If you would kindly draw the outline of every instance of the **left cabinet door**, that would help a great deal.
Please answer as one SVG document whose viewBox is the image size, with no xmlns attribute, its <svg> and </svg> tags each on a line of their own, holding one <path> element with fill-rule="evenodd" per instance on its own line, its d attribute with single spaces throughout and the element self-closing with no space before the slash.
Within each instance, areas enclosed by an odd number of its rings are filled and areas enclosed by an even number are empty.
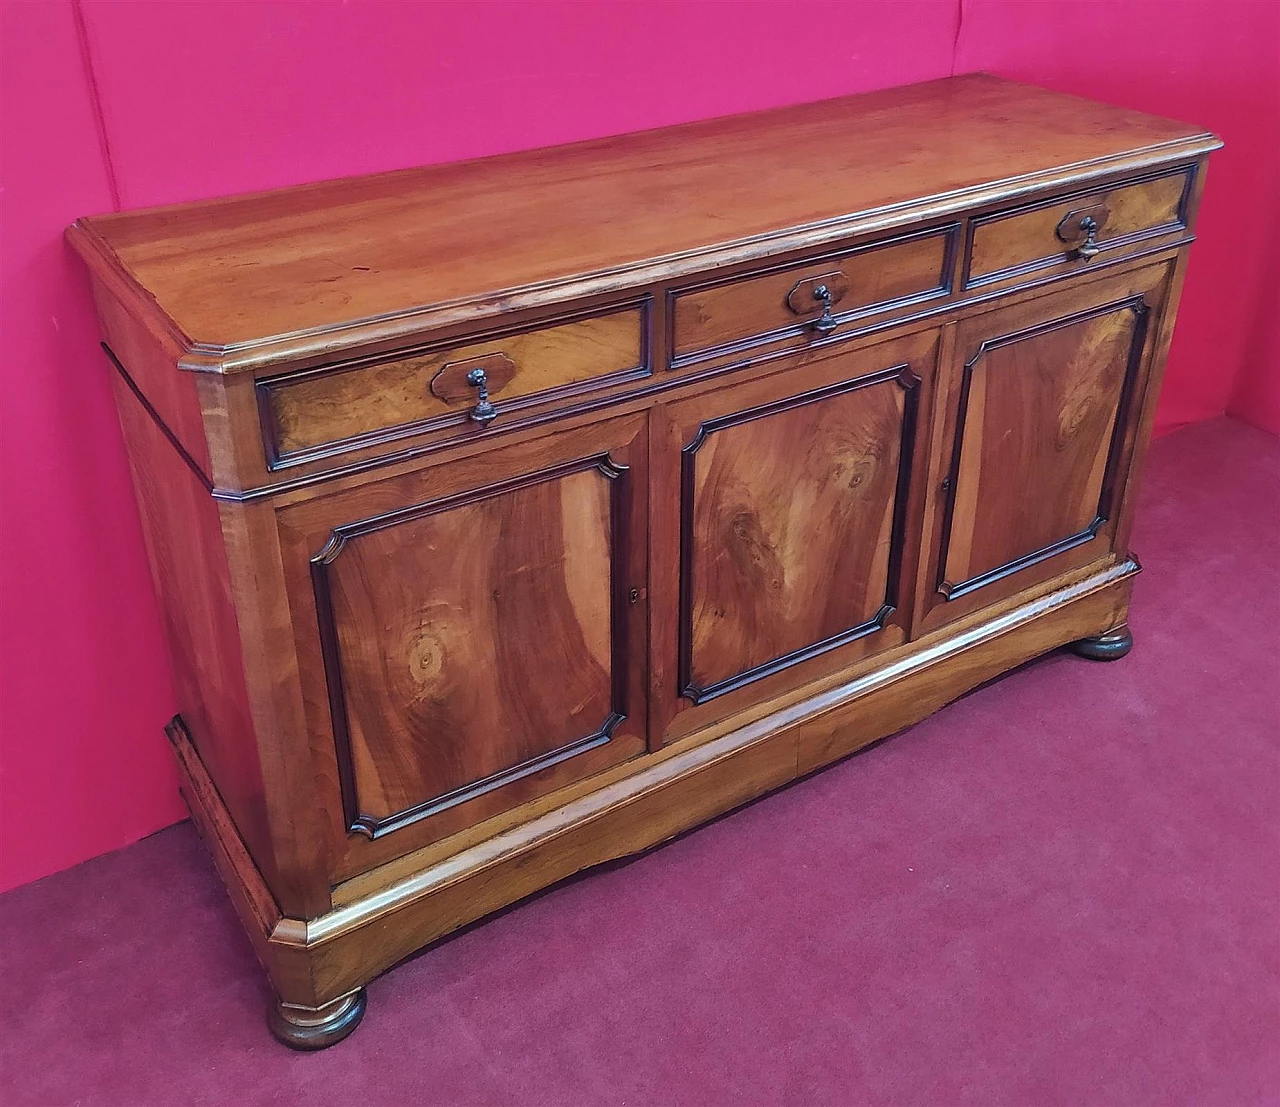
<svg viewBox="0 0 1280 1107">
<path fill-rule="evenodd" d="M 319 770 L 330 777 L 337 881 L 600 771 L 645 750 L 646 421 L 638 414 L 423 467 L 403 469 L 281 508 L 277 516 L 287 570 L 302 689 Z"/>
</svg>

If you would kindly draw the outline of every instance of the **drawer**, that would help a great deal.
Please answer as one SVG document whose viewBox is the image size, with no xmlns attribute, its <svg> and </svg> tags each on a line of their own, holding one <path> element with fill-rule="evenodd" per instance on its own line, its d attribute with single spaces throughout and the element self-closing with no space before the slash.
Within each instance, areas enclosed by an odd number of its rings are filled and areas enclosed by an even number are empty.
<svg viewBox="0 0 1280 1107">
<path fill-rule="evenodd" d="M 648 374 L 646 307 L 633 305 L 623 309 L 556 320 L 551 324 L 443 345 L 426 346 L 309 369 L 258 381 L 259 404 L 269 465 L 274 468 L 431 430 L 461 435 L 543 405 Z M 490 407 L 478 408 L 486 398 Z"/>
<path fill-rule="evenodd" d="M 966 289 L 1000 282 L 1054 266 L 1079 265 L 1145 241 L 1186 230 L 1186 214 L 1194 176 L 1194 167 L 1184 167 L 1172 172 L 1022 206 L 975 218 L 971 223 L 964 285 Z"/>
<path fill-rule="evenodd" d="M 817 258 L 682 289 L 672 294 L 670 317 L 673 368 L 734 350 L 792 338 L 804 343 L 814 336 L 814 323 L 824 314 L 820 288 L 831 295 L 831 319 L 838 327 L 855 319 L 948 294 L 958 225 L 952 225 L 829 254 Z"/>
</svg>

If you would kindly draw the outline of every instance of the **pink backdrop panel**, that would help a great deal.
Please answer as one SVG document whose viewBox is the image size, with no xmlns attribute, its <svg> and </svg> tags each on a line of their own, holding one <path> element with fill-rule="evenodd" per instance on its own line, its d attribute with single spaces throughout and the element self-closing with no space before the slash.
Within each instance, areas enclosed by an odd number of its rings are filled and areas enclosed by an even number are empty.
<svg viewBox="0 0 1280 1107">
<path fill-rule="evenodd" d="M 566 142 L 945 76 L 951 71 L 956 15 L 955 0 L 899 0 L 890 4 L 755 2 L 505 2 L 481 3 L 323 2 L 158 4 L 89 3 L 86 12 L 124 206 L 152 205 Z"/>
<path fill-rule="evenodd" d="M 1270 202 L 1263 208 L 1256 222 L 1258 237 L 1264 252 L 1264 267 L 1254 276 L 1259 286 L 1259 307 L 1249 343 L 1236 377 L 1236 386 L 1227 408 L 1229 414 L 1280 435 L 1280 164 L 1272 164 Z M 1276 32 L 1277 59 L 1273 108 L 1280 115 L 1280 26 Z M 1280 124 L 1276 124 L 1272 153 L 1280 152 Z M 1280 24 L 1280 2 L 1273 8 Z"/>
<path fill-rule="evenodd" d="M 0 404 L 0 470 L 3 474 L 2 568 L 0 572 L 0 889 L 25 882 L 138 838 L 183 816 L 170 755 L 155 727 L 173 710 L 169 676 L 118 424 L 82 268 L 63 246 L 62 229 L 76 212 L 109 208 L 110 202 L 70 5 L 64 4 L 0 3 L 0 134 L 4 135 L 0 203 L 0 341 L 3 400 Z"/>
</svg>

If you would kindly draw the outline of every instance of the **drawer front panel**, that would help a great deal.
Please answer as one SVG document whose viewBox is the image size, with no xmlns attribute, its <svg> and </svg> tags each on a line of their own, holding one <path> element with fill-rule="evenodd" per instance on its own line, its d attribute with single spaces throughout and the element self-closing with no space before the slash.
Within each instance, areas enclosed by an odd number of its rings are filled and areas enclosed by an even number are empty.
<svg viewBox="0 0 1280 1107">
<path fill-rule="evenodd" d="M 1152 178 L 1029 205 L 975 219 L 972 224 L 964 288 L 980 287 L 1057 265 L 1078 264 L 1151 238 L 1186 230 L 1186 212 L 1195 170 L 1190 167 Z"/>
<path fill-rule="evenodd" d="M 697 286 L 674 293 L 671 314 L 673 364 L 677 366 L 731 349 L 777 340 L 789 335 L 804 339 L 816 333 L 813 328 L 823 312 L 823 301 L 817 290 L 824 286 L 832 297 L 831 314 L 837 323 L 948 294 L 956 228 L 949 226 L 883 243 L 861 247 L 735 279 Z"/>
<path fill-rule="evenodd" d="M 480 400 L 478 383 L 468 380 L 475 370 L 483 371 L 488 398 L 500 416 L 541 401 L 617 382 L 621 376 L 647 374 L 644 308 L 637 307 L 564 321 L 555 325 L 392 357 L 370 358 L 260 381 L 260 400 L 269 462 L 276 465 L 303 461 L 334 450 L 355 449 L 377 440 L 451 426 L 461 432 L 477 425 L 470 416 Z"/>
</svg>

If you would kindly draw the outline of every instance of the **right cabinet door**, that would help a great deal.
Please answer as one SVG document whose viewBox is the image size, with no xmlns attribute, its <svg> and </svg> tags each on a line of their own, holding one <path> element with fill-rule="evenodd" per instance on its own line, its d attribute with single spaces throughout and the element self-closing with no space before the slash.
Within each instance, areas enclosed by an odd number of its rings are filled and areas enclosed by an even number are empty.
<svg viewBox="0 0 1280 1107">
<path fill-rule="evenodd" d="M 1116 554 L 1117 526 L 1157 345 L 1155 340 L 1169 286 L 1170 266 L 1162 265 L 1028 299 L 958 322 L 941 405 L 927 515 L 930 525 L 919 598 L 917 634 Z"/>
</svg>

